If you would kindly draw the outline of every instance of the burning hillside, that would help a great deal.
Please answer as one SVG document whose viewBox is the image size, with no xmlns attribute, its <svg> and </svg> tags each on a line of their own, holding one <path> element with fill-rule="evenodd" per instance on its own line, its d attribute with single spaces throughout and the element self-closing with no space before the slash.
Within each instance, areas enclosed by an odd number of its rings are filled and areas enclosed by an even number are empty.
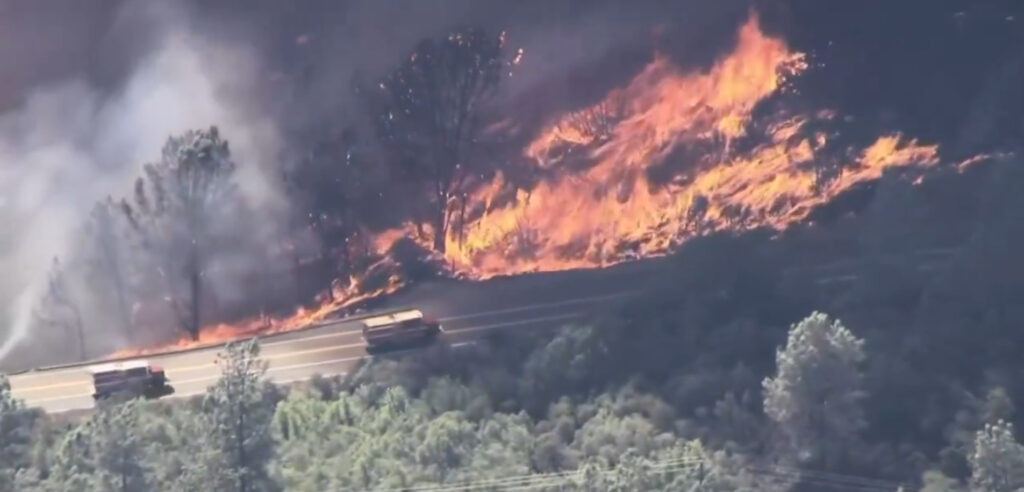
<svg viewBox="0 0 1024 492">
<path fill-rule="evenodd" d="M 388 259 L 378 262 L 364 278 L 350 278 L 347 285 L 336 281 L 329 291 L 318 296 L 316 307 L 310 308 L 300 307 L 292 315 L 285 317 L 276 317 L 265 315 L 235 323 L 220 323 L 203 327 L 197 339 L 183 337 L 173 344 L 149 348 L 133 348 L 122 350 L 110 356 L 114 358 L 127 357 L 178 350 L 223 343 L 241 338 L 287 332 L 310 326 L 326 319 L 339 311 L 358 304 L 367 300 L 394 292 L 402 285 L 402 280 L 395 272 L 395 264 Z"/>
<path fill-rule="evenodd" d="M 929 166 L 938 162 L 936 146 L 922 146 L 899 135 L 884 135 L 863 149 L 842 149 L 842 174 L 830 180 L 819 179 L 818 161 L 837 155 L 828 133 L 812 129 L 815 123 L 834 118 L 827 110 L 811 116 L 775 116 L 768 125 L 753 118 L 758 104 L 787 90 L 786 81 L 808 69 L 804 54 L 791 52 L 783 41 L 764 35 L 755 16 L 740 29 L 734 50 L 704 72 L 684 72 L 660 55 L 625 86 L 591 107 L 561 117 L 543 131 L 522 152 L 542 179 L 528 189 L 511 184 L 500 173 L 493 182 L 474 191 L 467 205 L 466 222 L 447 237 L 447 258 L 458 270 L 474 278 L 529 272 L 605 266 L 631 259 L 667 253 L 687 238 L 715 230 L 771 226 L 780 229 L 805 218 L 811 209 L 856 184 L 880 177 L 884 169 L 897 166 Z M 666 169 L 672 174 L 661 183 L 651 177 Z"/>
<path fill-rule="evenodd" d="M 500 171 L 488 182 L 476 184 L 458 211 L 449 210 L 452 225 L 446 240 L 445 260 L 449 269 L 473 279 L 532 272 L 607 266 L 629 260 L 666 254 L 688 239 L 711 232 L 769 226 L 780 230 L 806 219 L 811 211 L 851 187 L 880 177 L 887 168 L 914 166 L 927 167 L 939 163 L 937 148 L 897 134 L 880 135 L 871 143 L 859 146 L 843 143 L 830 125 L 841 119 L 828 110 L 796 115 L 787 110 L 761 111 L 764 103 L 787 94 L 787 82 L 809 68 L 805 56 L 763 32 L 754 15 L 740 28 L 734 49 L 704 71 L 686 71 L 659 55 L 629 82 L 590 107 L 556 118 L 519 152 L 535 181 L 521 184 Z M 243 336 L 288 331 L 322 320 L 342 308 L 398 288 L 403 281 L 387 263 L 387 253 L 398 238 L 409 237 L 428 250 L 433 243 L 430 224 L 409 224 L 377 235 L 376 251 L 385 258 L 368 277 L 388 277 L 369 288 L 365 277 L 353 277 L 346 288 L 338 288 L 315 309 L 302 310 L 285 319 L 262 318 L 235 325 L 206 327 L 197 341 L 182 342 L 173 348 L 224 341 Z"/>
</svg>

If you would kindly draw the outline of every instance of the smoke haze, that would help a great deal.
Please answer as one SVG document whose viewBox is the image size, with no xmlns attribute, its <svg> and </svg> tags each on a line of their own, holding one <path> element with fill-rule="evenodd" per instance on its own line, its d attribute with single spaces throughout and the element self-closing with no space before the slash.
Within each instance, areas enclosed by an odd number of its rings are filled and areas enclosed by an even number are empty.
<svg viewBox="0 0 1024 492">
<path fill-rule="evenodd" d="M 6 226 L 0 245 L 0 266 L 6 273 L 0 283 L 0 361 L 12 355 L 31 329 L 31 310 L 44 288 L 53 257 L 67 257 L 75 248 L 76 235 L 93 203 L 103 198 L 128 196 L 143 163 L 155 160 L 167 136 L 216 124 L 230 143 L 243 193 L 262 215 L 267 238 L 289 213 L 277 179 L 286 138 L 334 118 L 351 99 L 350 82 L 355 75 L 375 77 L 390 67 L 420 39 L 456 24 L 477 24 L 493 31 L 509 28 L 514 42 L 537 54 L 535 65 L 527 64 L 515 84 L 522 90 L 570 67 L 598 60 L 623 39 L 643 45 L 658 16 L 656 1 L 625 10 L 619 2 L 569 2 L 561 4 L 447 0 L 443 2 L 340 2 L 313 0 L 297 6 L 284 2 L 181 2 L 48 0 L 43 2 L 0 2 L 1 60 L 11 75 L 0 87 L 0 183 L 0 218 Z"/>
<path fill-rule="evenodd" d="M 76 246 L 73 241 L 93 203 L 109 195 L 116 197 L 127 195 L 144 162 L 154 161 L 167 136 L 216 124 L 230 138 L 235 158 L 240 164 L 238 178 L 242 192 L 269 220 L 283 216 L 284 202 L 275 179 L 269 178 L 281 146 L 277 128 L 268 116 L 251 110 L 257 88 L 253 82 L 265 78 L 255 54 L 242 44 L 212 43 L 190 34 L 187 20 L 168 4 L 125 4 L 116 12 L 117 23 L 143 26 L 152 50 L 136 59 L 126 80 L 111 87 L 102 87 L 85 73 L 49 83 L 28 93 L 17 106 L 0 117 L 0 219 L 6 224 L 0 266 L 6 272 L 0 285 L 0 298 L 15 300 L 2 306 L 4 342 L 0 347 L 0 360 L 9 355 L 30 329 L 32 301 L 40 296 L 53 257 L 67 257 Z"/>
<path fill-rule="evenodd" d="M 321 128 L 341 125 L 353 106 L 352 78 L 371 79 L 393 67 L 419 40 L 457 24 L 479 25 L 493 32 L 507 28 L 512 45 L 526 49 L 526 60 L 509 85 L 506 96 L 538 105 L 545 115 L 588 105 L 631 78 L 649 59 L 654 46 L 684 65 L 703 67 L 729 47 L 752 7 L 762 13 L 763 25 L 818 61 L 802 90 L 814 107 L 838 107 L 844 114 L 897 113 L 912 132 L 943 137 L 960 132 L 966 113 L 975 111 L 961 137 L 973 151 L 1010 118 L 1019 136 L 1020 117 L 993 118 L 991 110 L 1007 88 L 1020 88 L 1020 69 L 999 69 L 1018 34 L 1009 35 L 1012 16 L 996 8 L 982 12 L 947 1 L 919 21 L 912 1 L 899 8 L 850 5 L 832 12 L 814 1 L 781 0 L 505 1 L 492 0 L 378 1 L 178 0 L 0 0 L 0 182 L 0 326 L 0 363 L 31 357 L 18 343 L 31 333 L 31 310 L 45 284 L 52 259 L 74 252 L 77 231 L 96 200 L 128 196 L 144 162 L 155 161 L 167 136 L 216 124 L 230 144 L 242 192 L 259 216 L 260 229 L 247 239 L 274 237 L 290 214 L 279 177 L 291 154 L 304 151 L 305 136 Z M 944 47 L 933 60 L 908 59 L 899 49 L 901 36 Z M 237 286 L 213 280 L 217 293 L 231 299 Z M 979 74 L 959 73 L 967 54 Z M 229 268 L 244 269 L 248 257 L 239 256 Z M 109 346 L 119 346 L 118 333 L 110 332 Z M 948 83 L 951 66 L 957 69 L 955 84 Z M 851 15 L 864 28 L 849 29 Z M 960 56 L 947 64 L 945 56 Z"/>
</svg>

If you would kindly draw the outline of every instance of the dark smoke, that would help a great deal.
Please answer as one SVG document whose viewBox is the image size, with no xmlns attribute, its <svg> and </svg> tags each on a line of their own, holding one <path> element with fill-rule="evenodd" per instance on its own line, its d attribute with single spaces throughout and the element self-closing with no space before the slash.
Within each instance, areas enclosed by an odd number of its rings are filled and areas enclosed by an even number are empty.
<svg viewBox="0 0 1024 492">
<path fill-rule="evenodd" d="M 627 6 L 617 1 L 517 2 L 454 0 L 423 2 L 390 0 L 351 2 L 312 0 L 302 2 L 256 1 L 50 0 L 0 3 L 0 64 L 11 74 L 0 87 L 0 156 L 4 162 L 0 176 L 0 216 L 8 227 L 0 244 L 0 267 L 8 272 L 0 286 L 4 318 L 0 360 L 11 354 L 32 327 L 30 309 L 38 299 L 53 257 L 73 255 L 77 230 L 92 203 L 107 196 L 126 196 L 143 163 L 154 160 L 166 136 L 216 124 L 230 141 L 235 159 L 240 162 L 241 187 L 266 217 L 262 238 L 276 233 L 289 213 L 277 179 L 288 156 L 302 151 L 310 135 L 353 119 L 353 77 L 376 78 L 395 65 L 420 38 L 439 34 L 456 24 L 478 25 L 494 32 L 507 29 L 512 43 L 526 49 L 528 61 L 510 86 L 510 95 L 523 94 L 579 67 L 598 64 L 626 45 L 641 62 L 650 55 L 654 27 L 677 21 L 696 32 L 728 34 L 746 13 L 746 1 L 725 2 L 730 6 L 709 8 L 696 1 L 675 2 L 665 16 L 665 2 L 647 1 Z M 89 329 L 103 333 L 110 320 L 89 320 Z M 108 333 L 114 346 L 121 335 Z M 574 88 L 563 82 L 562 93 Z M 623 80 L 633 67 L 619 74 Z"/>
<path fill-rule="evenodd" d="M 75 247 L 74 234 L 92 203 L 107 196 L 126 196 L 143 163 L 155 159 L 167 135 L 218 124 L 240 165 L 242 190 L 260 213 L 263 239 L 279 234 L 290 212 L 279 178 L 284 167 L 328 129 L 362 121 L 352 88 L 353 78 L 374 79 L 393 67 L 421 37 L 438 35 L 454 24 L 478 25 L 490 31 L 508 30 L 511 44 L 526 49 L 526 60 L 503 94 L 504 104 L 533 125 L 553 114 L 590 104 L 634 75 L 656 48 L 690 69 L 700 69 L 729 48 L 737 27 L 755 7 L 767 29 L 786 38 L 796 49 L 810 53 L 816 64 L 799 89 L 811 108 L 832 108 L 861 120 L 874 135 L 884 124 L 931 141 L 954 142 L 970 151 L 1021 137 L 1021 112 L 1004 109 L 1008 91 L 1019 108 L 1021 97 L 1019 2 L 912 1 L 831 3 L 812 0 L 636 0 L 569 0 L 558 2 L 542 0 L 308 0 L 291 2 L 276 0 L 0 0 L 0 214 L 5 228 L 0 236 L 0 338 L 9 341 L 29 335 L 27 311 L 36 299 L 53 256 L 67 256 Z M 19 346 L 0 342 L 0 360 Z M 91 326 L 102 334 L 105 320 L 92 320 Z"/>
</svg>

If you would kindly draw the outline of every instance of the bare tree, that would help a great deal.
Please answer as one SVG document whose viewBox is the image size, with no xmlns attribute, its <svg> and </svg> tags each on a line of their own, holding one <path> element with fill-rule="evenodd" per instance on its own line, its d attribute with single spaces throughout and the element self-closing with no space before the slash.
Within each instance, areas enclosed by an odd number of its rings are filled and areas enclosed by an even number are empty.
<svg viewBox="0 0 1024 492">
<path fill-rule="evenodd" d="M 64 270 L 58 258 L 54 258 L 48 279 L 46 289 L 34 314 L 36 321 L 48 326 L 59 328 L 63 331 L 67 332 L 76 339 L 78 348 L 78 356 L 80 360 L 85 360 L 86 356 L 83 318 L 79 306 L 72 297 L 71 293 L 64 274 Z"/>
<path fill-rule="evenodd" d="M 128 278 L 129 263 L 127 259 L 129 246 L 126 242 L 126 226 L 115 202 L 110 197 L 95 204 L 86 227 L 86 233 L 91 245 L 87 262 L 89 273 L 102 282 L 102 289 L 109 288 L 113 296 L 114 307 L 125 334 L 130 338 L 132 334 L 130 299 L 130 282 Z"/>
<path fill-rule="evenodd" d="M 200 308 L 203 292 L 203 277 L 219 233 L 212 217 L 218 214 L 229 215 L 237 197 L 233 178 L 235 167 L 226 141 L 222 139 L 216 127 L 207 130 L 189 131 L 180 136 L 169 138 L 163 149 L 161 161 L 145 166 L 145 175 L 136 180 L 134 199 L 122 201 L 122 208 L 132 227 L 139 235 L 143 246 L 150 254 L 156 265 L 167 295 L 175 309 L 180 327 L 194 339 L 198 339 L 201 322 Z"/>
<path fill-rule="evenodd" d="M 340 250 L 342 266 L 347 266 L 349 259 L 348 243 L 354 227 L 353 205 L 363 185 L 358 166 L 354 159 L 355 133 L 350 127 L 319 141 L 297 163 L 285 176 L 296 209 L 299 213 L 302 226 L 311 228 L 320 240 L 320 256 L 323 261 L 335 260 L 333 253 Z"/>
<path fill-rule="evenodd" d="M 376 89 L 365 93 L 374 121 L 378 141 L 391 152 L 410 177 L 428 182 L 433 209 L 434 249 L 444 252 L 452 199 L 466 199 L 461 189 L 470 172 L 465 161 L 467 148 L 475 143 L 480 129 L 480 112 L 485 102 L 494 95 L 503 77 L 509 74 L 511 66 L 519 61 L 521 51 L 511 58 L 506 56 L 504 32 L 495 38 L 476 28 L 457 28 L 441 39 L 424 39 L 396 70 L 379 82 Z"/>
</svg>

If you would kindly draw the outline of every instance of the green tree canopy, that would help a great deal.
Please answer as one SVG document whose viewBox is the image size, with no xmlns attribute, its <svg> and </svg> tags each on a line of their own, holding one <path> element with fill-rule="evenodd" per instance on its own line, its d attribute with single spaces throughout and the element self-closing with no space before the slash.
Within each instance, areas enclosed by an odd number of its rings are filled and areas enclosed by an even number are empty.
<svg viewBox="0 0 1024 492">
<path fill-rule="evenodd" d="M 864 396 L 859 365 L 864 359 L 863 340 L 858 339 L 837 320 L 832 320 L 824 313 L 816 312 L 791 327 L 786 345 L 776 352 L 777 375 L 763 380 L 765 414 L 777 424 L 779 430 L 800 459 L 834 466 L 844 446 L 848 445 L 865 424 L 861 402 Z"/>
<path fill-rule="evenodd" d="M 12 395 L 10 382 L 5 375 L 0 374 L 0 491 L 12 486 L 18 474 L 29 467 L 32 444 L 33 431 L 39 412 L 26 408 L 24 402 Z"/>
<path fill-rule="evenodd" d="M 217 361 L 221 369 L 221 377 L 208 391 L 204 399 L 203 406 L 212 426 L 211 433 L 218 449 L 224 458 L 224 472 L 230 483 L 230 490 L 238 492 L 252 492 L 273 490 L 272 483 L 268 476 L 267 464 L 274 455 L 274 445 L 271 433 L 271 424 L 273 416 L 273 404 L 264 399 L 267 363 L 259 358 L 260 349 L 257 341 L 253 339 L 246 342 L 229 343 Z"/>
<path fill-rule="evenodd" d="M 988 492 L 1014 492 L 1024 488 L 1024 448 L 1014 437 L 1012 424 L 1001 420 L 987 425 L 976 433 L 974 448 L 969 458 L 972 472 L 971 483 L 976 489 Z"/>
</svg>

